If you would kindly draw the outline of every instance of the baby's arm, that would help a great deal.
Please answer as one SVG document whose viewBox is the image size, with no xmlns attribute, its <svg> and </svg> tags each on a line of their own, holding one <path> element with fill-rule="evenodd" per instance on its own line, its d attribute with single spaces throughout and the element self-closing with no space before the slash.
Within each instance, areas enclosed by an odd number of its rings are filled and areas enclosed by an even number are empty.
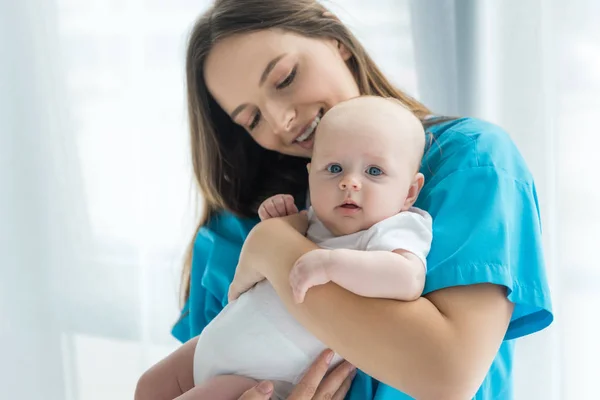
<svg viewBox="0 0 600 400">
<path fill-rule="evenodd" d="M 298 213 L 298 210 L 294 202 L 293 196 L 280 194 L 271 197 L 264 201 L 259 207 L 258 214 L 261 220 L 265 220 L 271 218 L 282 217 Z"/>
<path fill-rule="evenodd" d="M 342 249 L 332 250 L 329 272 L 332 281 L 352 292 L 367 297 L 387 298 L 407 301 L 411 301 L 420 297 L 424 289 L 425 277 L 425 268 L 422 261 L 412 253 L 403 250 L 387 251 L 365 251 Z"/>
<path fill-rule="evenodd" d="M 320 249 L 309 252 L 299 259 L 290 274 L 290 281 L 297 302 L 302 302 L 307 290 L 311 287 L 331 281 L 359 295 L 367 297 L 387 298 L 408 301 L 414 300 L 420 297 L 424 288 L 425 276 L 425 268 L 423 262 L 414 254 L 404 250 L 386 251 L 367 251 L 343 249 L 328 250 Z"/>
</svg>

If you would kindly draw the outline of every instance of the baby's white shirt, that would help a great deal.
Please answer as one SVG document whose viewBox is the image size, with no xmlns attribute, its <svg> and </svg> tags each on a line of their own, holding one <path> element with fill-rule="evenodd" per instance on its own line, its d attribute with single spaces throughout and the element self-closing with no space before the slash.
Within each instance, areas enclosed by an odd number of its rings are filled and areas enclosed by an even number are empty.
<svg viewBox="0 0 600 400">
<path fill-rule="evenodd" d="M 309 226 L 306 237 L 322 248 L 329 249 L 348 249 L 366 251 L 392 251 L 400 249 L 413 253 L 421 260 L 426 268 L 426 258 L 430 250 L 432 239 L 432 217 L 425 211 L 414 207 L 374 224 L 371 228 L 347 235 L 339 236 L 333 235 L 317 217 L 312 206 L 308 211 Z"/>
</svg>

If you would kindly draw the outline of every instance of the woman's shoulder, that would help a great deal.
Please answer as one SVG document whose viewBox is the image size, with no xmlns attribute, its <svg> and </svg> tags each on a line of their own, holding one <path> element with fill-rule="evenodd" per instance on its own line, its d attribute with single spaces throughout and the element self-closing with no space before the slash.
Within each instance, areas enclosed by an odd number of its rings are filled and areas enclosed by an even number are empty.
<svg viewBox="0 0 600 400">
<path fill-rule="evenodd" d="M 532 182 L 532 176 L 523 157 L 508 132 L 496 124 L 476 118 L 467 117 L 450 120 L 431 125 L 427 130 L 427 143 L 421 167 L 427 181 L 437 182 L 456 172 L 478 168 L 486 168 L 505 175 L 524 183 Z"/>
</svg>

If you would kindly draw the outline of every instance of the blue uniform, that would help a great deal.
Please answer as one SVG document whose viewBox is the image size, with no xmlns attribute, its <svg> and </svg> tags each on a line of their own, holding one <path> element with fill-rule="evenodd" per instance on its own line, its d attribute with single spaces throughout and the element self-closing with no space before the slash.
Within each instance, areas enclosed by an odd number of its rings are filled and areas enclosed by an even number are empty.
<svg viewBox="0 0 600 400">
<path fill-rule="evenodd" d="M 513 339 L 536 332 L 548 326 L 553 318 L 542 249 L 540 213 L 533 178 L 520 154 L 506 132 L 492 124 L 474 118 L 464 118 L 438 124 L 428 129 L 426 150 L 420 170 L 425 176 L 425 184 L 415 206 L 428 211 L 433 219 L 433 241 L 428 260 L 425 294 L 446 287 L 484 283 L 492 283 L 506 287 L 508 299 L 515 304 L 511 322 L 501 347 L 475 399 L 512 399 L 512 366 L 514 343 Z M 190 298 L 184 308 L 181 320 L 173 327 L 173 335 L 183 342 L 199 334 L 203 328 L 226 305 L 228 287 L 233 277 L 242 244 L 247 234 L 258 221 L 253 219 L 238 219 L 225 212 L 214 217 L 199 231 L 194 248 Z M 347 399 L 402 400 L 410 397 L 382 383 L 376 381 L 359 371 Z"/>
</svg>

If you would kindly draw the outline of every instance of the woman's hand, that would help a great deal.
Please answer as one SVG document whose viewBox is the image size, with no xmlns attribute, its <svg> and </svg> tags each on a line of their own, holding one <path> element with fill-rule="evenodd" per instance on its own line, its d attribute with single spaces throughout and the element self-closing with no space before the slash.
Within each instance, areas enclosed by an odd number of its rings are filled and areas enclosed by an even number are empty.
<svg viewBox="0 0 600 400">
<path fill-rule="evenodd" d="M 355 369 L 352 365 L 345 361 L 335 368 L 331 372 L 328 376 L 324 378 L 334 353 L 330 350 L 325 350 L 312 365 L 298 384 L 297 384 L 287 400 L 343 400 L 350 388 L 353 379 L 355 375 Z M 273 391 L 273 386 L 271 382 L 263 381 L 243 394 L 238 400 L 266 400 L 270 399 Z"/>
<path fill-rule="evenodd" d="M 229 302 L 233 301 L 256 284 L 265 279 L 264 275 L 255 266 L 260 266 L 262 262 L 261 257 L 273 246 L 272 242 L 265 243 L 260 234 L 255 234 L 266 224 L 275 224 L 272 228 L 276 230 L 279 228 L 276 224 L 287 224 L 303 235 L 305 235 L 308 225 L 307 213 L 305 211 L 284 217 L 269 219 L 259 223 L 249 234 L 242 248 L 239 260 L 233 280 L 229 288 L 228 297 Z"/>
</svg>

